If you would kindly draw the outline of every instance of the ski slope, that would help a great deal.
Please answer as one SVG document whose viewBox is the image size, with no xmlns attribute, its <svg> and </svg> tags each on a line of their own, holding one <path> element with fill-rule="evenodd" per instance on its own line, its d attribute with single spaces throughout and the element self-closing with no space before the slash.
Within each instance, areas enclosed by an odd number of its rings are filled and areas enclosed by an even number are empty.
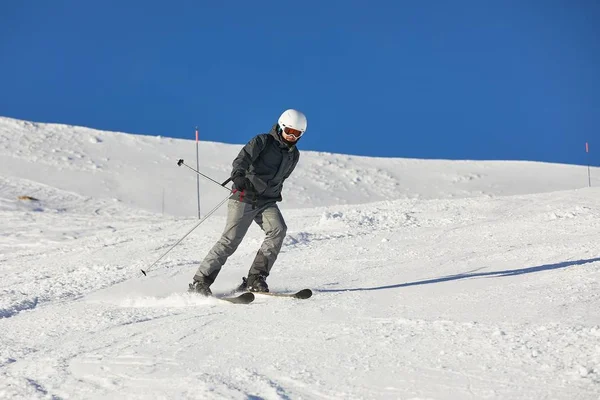
<svg viewBox="0 0 600 400">
<path fill-rule="evenodd" d="M 373 158 L 303 151 L 296 173 L 286 182 L 282 207 L 289 233 L 268 283 L 273 290 L 285 291 L 311 287 L 315 295 L 304 301 L 260 296 L 249 306 L 233 305 L 188 294 L 184 291 L 204 255 L 219 236 L 224 225 L 223 207 L 150 270 L 147 278 L 140 273 L 197 224 L 196 175 L 175 163 L 181 158 L 195 167 L 195 142 L 0 118 L 0 398 L 153 399 L 600 399 L 600 188 L 600 169 L 592 168 L 592 188 L 587 188 L 587 169 L 579 166 L 509 161 L 464 161 Z M 213 292 L 225 293 L 239 283 L 262 240 L 262 232 L 255 225 L 214 283 Z M 231 161 L 242 146 L 200 142 L 201 171 L 221 182 L 228 177 Z M 201 181 L 201 209 L 204 214 L 228 194 L 211 182 Z"/>
</svg>

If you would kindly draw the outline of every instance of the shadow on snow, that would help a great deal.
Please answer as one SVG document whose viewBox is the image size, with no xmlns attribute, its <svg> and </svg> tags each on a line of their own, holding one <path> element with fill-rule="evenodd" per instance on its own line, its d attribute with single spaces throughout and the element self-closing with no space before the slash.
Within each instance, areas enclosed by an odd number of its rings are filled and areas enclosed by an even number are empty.
<svg viewBox="0 0 600 400">
<path fill-rule="evenodd" d="M 425 280 L 377 287 L 341 289 L 327 289 L 317 291 L 323 293 L 340 292 L 365 291 L 388 289 L 422 285 L 438 283 L 457 280 L 481 277 L 503 277 L 519 275 L 564 268 L 596 262 L 600 261 L 600 257 L 596 258 L 567 261 L 553 264 L 549 264 L 538 266 L 519 269 L 487 272 L 467 273 L 458 274 L 449 276 Z"/>
</svg>

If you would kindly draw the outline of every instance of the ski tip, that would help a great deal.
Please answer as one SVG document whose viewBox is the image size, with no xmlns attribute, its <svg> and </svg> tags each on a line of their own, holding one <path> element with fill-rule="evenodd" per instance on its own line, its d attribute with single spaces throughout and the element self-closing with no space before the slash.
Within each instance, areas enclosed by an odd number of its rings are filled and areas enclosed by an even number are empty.
<svg viewBox="0 0 600 400">
<path fill-rule="evenodd" d="M 301 290 L 294 295 L 295 298 L 302 299 L 307 299 L 311 297 L 313 293 L 312 294 L 312 290 L 308 289 L 304 289 L 302 290 Z"/>
<path fill-rule="evenodd" d="M 250 292 L 245 292 L 238 296 L 238 298 L 243 299 L 250 300 L 250 301 L 255 299 L 255 297 L 254 293 Z"/>
<path fill-rule="evenodd" d="M 255 297 L 253 293 L 249 292 L 245 292 L 235 297 L 216 297 L 218 298 L 225 301 L 236 304 L 248 304 L 254 301 Z"/>
<path fill-rule="evenodd" d="M 146 272 L 142 269 L 141 271 L 144 276 L 147 276 Z"/>
</svg>

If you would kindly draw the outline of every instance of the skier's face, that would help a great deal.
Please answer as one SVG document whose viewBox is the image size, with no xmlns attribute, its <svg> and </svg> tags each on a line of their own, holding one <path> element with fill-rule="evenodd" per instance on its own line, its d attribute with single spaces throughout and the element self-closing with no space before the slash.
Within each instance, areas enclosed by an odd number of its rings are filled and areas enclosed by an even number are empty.
<svg viewBox="0 0 600 400">
<path fill-rule="evenodd" d="M 299 139 L 296 136 L 292 135 L 290 135 L 283 133 L 284 139 L 289 142 L 295 142 Z"/>
<path fill-rule="evenodd" d="M 290 142 L 295 142 L 302 136 L 303 132 L 300 131 L 292 128 L 286 127 L 285 127 L 283 131 L 283 133 L 284 139 Z"/>
</svg>

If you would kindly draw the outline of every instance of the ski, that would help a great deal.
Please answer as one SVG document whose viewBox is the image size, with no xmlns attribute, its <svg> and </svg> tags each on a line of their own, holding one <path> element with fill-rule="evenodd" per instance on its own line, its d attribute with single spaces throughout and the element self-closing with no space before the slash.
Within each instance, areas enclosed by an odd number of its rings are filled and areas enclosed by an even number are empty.
<svg viewBox="0 0 600 400">
<path fill-rule="evenodd" d="M 302 290 L 295 292 L 291 293 L 283 292 L 255 292 L 256 294 L 277 297 L 288 297 L 298 299 L 307 299 L 311 297 L 313 293 L 312 293 L 311 289 L 302 289 Z"/>
<path fill-rule="evenodd" d="M 295 292 L 281 292 L 273 291 L 267 292 L 253 291 L 250 293 L 262 294 L 275 297 L 286 297 L 298 299 L 307 299 L 311 297 L 313 293 L 311 289 L 306 288 Z M 247 278 L 242 277 L 242 284 L 228 294 L 233 297 L 236 293 L 247 290 Z"/>
<path fill-rule="evenodd" d="M 253 302 L 255 298 L 254 294 L 251 292 L 244 292 L 244 293 L 237 295 L 229 296 L 213 296 L 217 299 L 225 301 L 230 303 L 237 304 L 249 304 Z"/>
</svg>

